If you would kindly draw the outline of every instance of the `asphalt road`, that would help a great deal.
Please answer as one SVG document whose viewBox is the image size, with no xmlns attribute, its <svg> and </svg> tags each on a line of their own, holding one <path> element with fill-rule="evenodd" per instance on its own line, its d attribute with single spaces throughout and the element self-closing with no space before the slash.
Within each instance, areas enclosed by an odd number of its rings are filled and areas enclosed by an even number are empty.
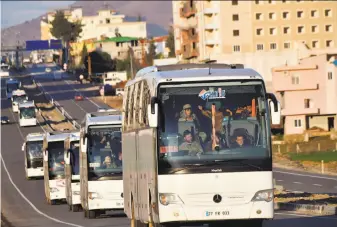
<svg viewBox="0 0 337 227">
<path fill-rule="evenodd" d="M 93 220 L 85 219 L 82 212 L 76 213 L 68 212 L 66 205 L 59 205 L 51 206 L 46 204 L 44 196 L 44 188 L 43 181 L 39 180 L 35 181 L 26 181 L 24 173 L 24 157 L 21 150 L 23 139 L 28 133 L 43 131 L 40 127 L 21 128 L 15 123 L 1 126 L 1 192 L 2 211 L 7 219 L 16 227 L 26 226 L 48 226 L 52 227 L 65 226 L 101 226 L 115 226 L 117 227 L 130 226 L 129 221 L 123 214 L 115 213 L 107 217 L 103 217 Z M 312 217 L 283 212 L 277 212 L 275 215 L 275 220 L 266 222 L 264 227 L 285 227 L 289 226 L 304 227 L 333 227 L 337 226 L 337 217 Z M 48 80 L 46 86 L 52 87 L 60 83 L 56 87 L 61 86 L 68 91 L 56 93 L 61 88 L 50 88 L 50 91 L 56 92 L 54 95 L 69 113 L 73 113 L 76 118 L 80 119 L 85 114 L 79 111 L 83 108 L 87 111 L 94 111 L 98 108 L 91 101 L 80 103 L 81 108 L 74 104 L 71 100 L 74 92 L 70 90 L 71 86 L 63 84 L 66 82 L 57 82 L 52 86 Z M 274 175 L 277 180 L 284 180 L 283 183 L 300 182 L 304 183 L 303 189 L 307 187 L 314 182 L 318 182 L 326 190 L 335 185 L 337 179 L 325 179 L 309 176 L 304 176 L 299 173 L 282 170 L 277 170 Z M 10 108 L 10 101 L 4 98 L 4 89 L 1 89 L 1 114 L 9 117 L 12 122 L 17 121 L 17 115 L 12 112 Z M 319 186 L 312 188 L 319 190 Z"/>
</svg>

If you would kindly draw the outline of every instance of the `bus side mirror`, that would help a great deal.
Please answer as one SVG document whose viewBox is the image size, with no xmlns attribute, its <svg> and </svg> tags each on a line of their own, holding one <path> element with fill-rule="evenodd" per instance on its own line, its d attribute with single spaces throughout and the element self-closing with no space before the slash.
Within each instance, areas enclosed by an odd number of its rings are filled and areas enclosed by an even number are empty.
<svg viewBox="0 0 337 227">
<path fill-rule="evenodd" d="M 281 108 L 280 104 L 276 98 L 274 94 L 270 93 L 267 93 L 267 97 L 269 105 L 271 116 L 271 121 L 272 125 L 279 125 L 281 122 Z"/>
<path fill-rule="evenodd" d="M 147 110 L 148 114 L 148 118 L 149 126 L 152 128 L 154 128 L 158 126 L 158 106 L 157 99 L 154 97 L 151 98 L 151 103 L 148 105 Z"/>
<path fill-rule="evenodd" d="M 70 164 L 70 154 L 69 156 L 70 152 L 70 149 L 66 151 L 65 158 L 64 157 L 65 161 L 65 164 Z"/>
<path fill-rule="evenodd" d="M 23 143 L 22 148 L 23 153 L 25 149 L 25 143 Z"/>
</svg>

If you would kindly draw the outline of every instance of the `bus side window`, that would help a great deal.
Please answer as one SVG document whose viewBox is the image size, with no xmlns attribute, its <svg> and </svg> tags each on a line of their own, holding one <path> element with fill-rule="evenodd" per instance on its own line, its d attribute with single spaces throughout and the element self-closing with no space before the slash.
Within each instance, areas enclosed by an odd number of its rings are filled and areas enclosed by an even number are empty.
<svg viewBox="0 0 337 227">
<path fill-rule="evenodd" d="M 139 124 L 138 125 L 139 116 L 139 112 L 140 96 L 141 88 L 140 90 L 141 85 L 141 81 L 135 84 L 134 96 L 133 109 L 133 124 L 132 129 L 137 129 Z"/>
<path fill-rule="evenodd" d="M 129 93 L 130 87 L 126 87 L 126 94 L 123 96 L 125 97 L 123 101 L 123 111 L 124 115 L 123 120 L 123 130 L 127 130 L 128 125 L 129 111 L 128 107 L 129 101 L 130 96 L 129 98 L 130 91 Z"/>
<path fill-rule="evenodd" d="M 146 127 L 148 124 L 147 107 L 149 103 L 150 105 L 150 91 L 148 86 L 147 81 L 144 81 L 143 92 L 143 100 L 142 98 L 143 105 L 142 109 L 143 113 L 143 123 Z"/>
<path fill-rule="evenodd" d="M 138 116 L 137 120 L 140 128 L 144 127 L 143 117 L 144 113 L 143 108 L 144 110 L 144 87 L 145 81 L 141 81 L 139 96 L 140 101 L 139 104 L 139 109 Z"/>
<path fill-rule="evenodd" d="M 127 130 L 131 129 L 132 128 L 133 112 L 134 95 L 133 94 L 134 89 L 134 85 L 132 85 L 128 88 L 130 89 L 129 91 L 128 98 L 129 100 L 128 107 L 127 111 L 129 112 L 128 122 L 127 126 Z"/>
</svg>

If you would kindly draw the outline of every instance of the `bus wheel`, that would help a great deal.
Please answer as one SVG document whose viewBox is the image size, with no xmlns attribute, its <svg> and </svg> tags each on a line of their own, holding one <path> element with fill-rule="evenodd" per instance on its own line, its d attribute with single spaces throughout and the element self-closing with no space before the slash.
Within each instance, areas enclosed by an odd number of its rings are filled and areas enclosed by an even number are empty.
<svg viewBox="0 0 337 227">
<path fill-rule="evenodd" d="M 79 205 L 72 205 L 72 211 L 75 212 L 79 212 L 80 208 Z"/>
<path fill-rule="evenodd" d="M 87 218 L 88 216 L 88 211 L 84 209 L 83 208 L 84 217 Z"/>
<path fill-rule="evenodd" d="M 72 205 L 69 205 L 68 203 L 68 211 L 72 211 Z"/>
<path fill-rule="evenodd" d="M 56 200 L 50 200 L 50 205 L 56 205 Z"/>
<path fill-rule="evenodd" d="M 93 219 L 96 218 L 96 211 L 94 210 L 90 210 L 89 209 L 88 214 L 89 219 Z"/>
</svg>

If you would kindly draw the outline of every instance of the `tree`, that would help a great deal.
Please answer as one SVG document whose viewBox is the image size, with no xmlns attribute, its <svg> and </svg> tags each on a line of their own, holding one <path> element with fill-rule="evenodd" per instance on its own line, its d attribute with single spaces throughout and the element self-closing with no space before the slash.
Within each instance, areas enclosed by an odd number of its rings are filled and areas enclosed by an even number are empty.
<svg viewBox="0 0 337 227">
<path fill-rule="evenodd" d="M 81 31 L 82 33 L 82 28 L 83 26 L 80 21 L 71 22 L 67 20 L 65 16 L 63 11 L 57 11 L 54 19 L 51 23 L 52 27 L 50 31 L 52 35 L 58 39 L 60 39 L 65 43 L 63 44 L 68 44 L 68 42 L 75 42 L 80 36 Z"/>
<path fill-rule="evenodd" d="M 111 57 L 108 53 L 104 52 L 92 51 L 94 52 L 89 53 L 89 55 L 85 57 L 84 65 L 88 71 L 88 56 L 92 57 L 91 58 L 91 65 L 92 73 L 102 73 L 106 72 L 113 71 L 115 67 L 115 65 Z"/>
<path fill-rule="evenodd" d="M 85 44 L 85 42 L 83 45 L 81 57 L 81 66 L 83 66 L 85 61 L 86 56 L 87 58 L 88 52 L 87 48 Z"/>
<path fill-rule="evenodd" d="M 153 38 L 152 37 L 150 42 L 149 49 L 147 56 L 147 60 L 148 64 L 150 64 L 152 67 L 153 63 L 154 58 L 155 60 L 156 54 L 156 46 L 155 46 Z"/>
<path fill-rule="evenodd" d="M 172 27 L 170 27 L 167 40 L 166 41 L 166 47 L 168 47 L 170 51 L 169 53 L 169 57 L 175 57 L 175 45 L 174 32 Z"/>
</svg>

